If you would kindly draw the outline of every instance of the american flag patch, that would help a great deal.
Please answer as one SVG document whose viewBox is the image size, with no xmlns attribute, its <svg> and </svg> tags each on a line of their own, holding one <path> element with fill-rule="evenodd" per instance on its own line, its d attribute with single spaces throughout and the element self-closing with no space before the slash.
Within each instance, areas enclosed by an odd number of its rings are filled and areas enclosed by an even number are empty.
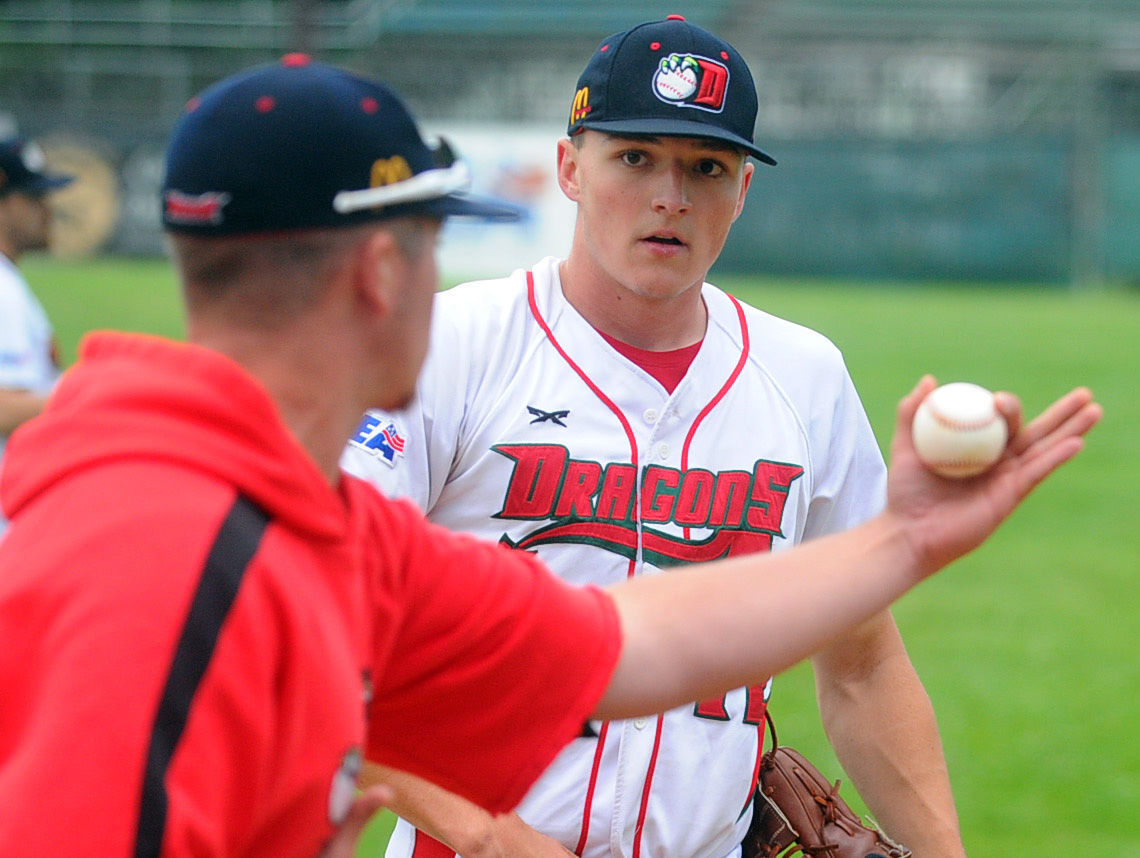
<svg viewBox="0 0 1140 858">
<path fill-rule="evenodd" d="M 350 439 L 349 443 L 381 459 L 390 466 L 394 466 L 396 456 L 403 456 L 407 441 L 393 421 L 380 415 L 366 414 L 354 436 Z"/>
</svg>

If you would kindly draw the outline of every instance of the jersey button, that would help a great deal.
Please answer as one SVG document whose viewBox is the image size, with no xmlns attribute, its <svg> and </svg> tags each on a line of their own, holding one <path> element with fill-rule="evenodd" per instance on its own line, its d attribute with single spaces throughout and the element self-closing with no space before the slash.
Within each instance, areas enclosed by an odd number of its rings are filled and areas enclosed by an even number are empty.
<svg viewBox="0 0 1140 858">
<path fill-rule="evenodd" d="M 666 443 L 661 443 L 658 448 L 658 457 L 661 461 L 665 461 L 668 459 L 670 452 L 670 446 Z"/>
<path fill-rule="evenodd" d="M 641 730 L 645 728 L 647 721 L 645 718 L 636 718 L 633 723 L 636 729 Z"/>
<path fill-rule="evenodd" d="M 643 413 L 643 418 L 647 424 L 653 425 L 657 423 L 659 418 L 659 415 L 656 409 L 650 408 Z"/>
</svg>

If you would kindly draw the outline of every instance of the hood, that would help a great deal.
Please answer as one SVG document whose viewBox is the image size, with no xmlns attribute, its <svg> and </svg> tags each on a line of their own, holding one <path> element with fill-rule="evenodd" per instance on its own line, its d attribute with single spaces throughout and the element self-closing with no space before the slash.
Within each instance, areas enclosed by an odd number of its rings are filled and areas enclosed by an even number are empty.
<svg viewBox="0 0 1140 858">
<path fill-rule="evenodd" d="M 330 539 L 344 533 L 348 512 L 339 492 L 327 482 L 317 466 L 286 427 L 267 391 L 237 363 L 214 351 L 199 346 L 138 334 L 99 333 L 88 336 L 82 344 L 79 361 L 63 376 L 43 414 L 12 434 L 5 456 L 0 492 L 9 518 L 68 474 L 119 459 L 152 459 L 178 463 L 228 482 L 284 525 Z"/>
</svg>

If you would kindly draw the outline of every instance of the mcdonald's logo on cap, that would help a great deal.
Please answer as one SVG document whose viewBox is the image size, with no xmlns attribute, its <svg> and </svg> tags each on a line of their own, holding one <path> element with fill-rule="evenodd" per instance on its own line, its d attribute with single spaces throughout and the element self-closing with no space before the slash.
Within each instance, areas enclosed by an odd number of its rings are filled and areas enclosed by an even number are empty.
<svg viewBox="0 0 1140 858">
<path fill-rule="evenodd" d="M 591 110 L 589 103 L 589 86 L 577 89 L 573 102 L 570 117 L 570 123 L 574 124 L 586 118 Z"/>
</svg>

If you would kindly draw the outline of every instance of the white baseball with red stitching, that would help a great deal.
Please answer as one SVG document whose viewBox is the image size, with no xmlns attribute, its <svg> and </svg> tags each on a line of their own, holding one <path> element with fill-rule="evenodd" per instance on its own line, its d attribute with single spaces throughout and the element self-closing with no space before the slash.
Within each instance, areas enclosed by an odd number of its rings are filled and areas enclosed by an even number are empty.
<svg viewBox="0 0 1140 858">
<path fill-rule="evenodd" d="M 661 72 L 656 81 L 657 90 L 667 99 L 675 101 L 682 101 L 692 95 L 697 90 L 697 81 L 695 72 L 690 68 L 682 67 Z"/>
<path fill-rule="evenodd" d="M 994 464 L 1005 449 L 1008 431 L 1006 421 L 995 407 L 993 393 L 977 384 L 956 382 L 941 386 L 930 393 L 918 408 L 911 428 L 917 455 L 927 467 L 942 476 L 953 478 L 966 478 L 982 473 Z"/>
</svg>

